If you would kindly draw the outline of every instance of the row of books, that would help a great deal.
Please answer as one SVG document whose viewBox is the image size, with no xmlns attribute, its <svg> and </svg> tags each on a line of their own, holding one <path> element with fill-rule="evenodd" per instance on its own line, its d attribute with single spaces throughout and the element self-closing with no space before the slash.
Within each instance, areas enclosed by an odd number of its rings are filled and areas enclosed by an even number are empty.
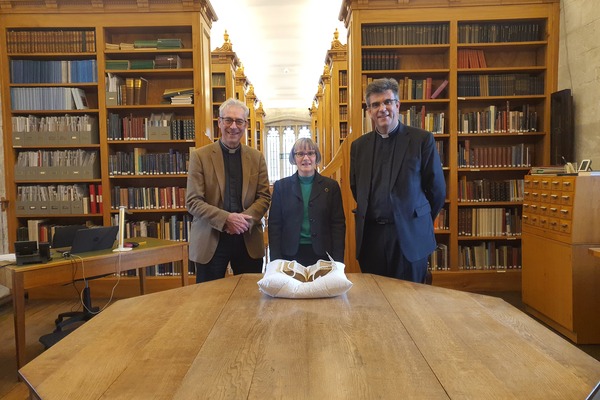
<svg viewBox="0 0 600 400">
<path fill-rule="evenodd" d="M 459 49 L 458 51 L 457 68 L 487 68 L 487 63 L 485 57 L 484 51 L 480 49 Z"/>
<path fill-rule="evenodd" d="M 11 83 L 16 84 L 57 83 L 96 83 L 98 74 L 97 63 L 95 59 L 75 60 L 40 60 L 10 59 L 10 71 Z"/>
<path fill-rule="evenodd" d="M 447 163 L 447 159 L 445 155 L 445 142 L 441 140 L 436 140 L 435 143 L 436 149 L 438 152 L 441 161 L 442 167 L 447 167 L 448 161 Z"/>
<path fill-rule="evenodd" d="M 180 152 L 179 150 L 171 149 L 167 152 L 159 153 L 147 153 L 147 149 L 143 148 L 134 148 L 134 151 L 128 152 L 118 151 L 110 155 L 108 161 L 109 175 L 113 176 L 128 175 L 159 175 L 186 174 L 189 162 L 189 152 Z"/>
<path fill-rule="evenodd" d="M 11 116 L 12 132 L 37 132 L 41 133 L 52 132 L 90 132 L 93 128 L 97 127 L 97 122 L 96 118 L 90 115 L 67 115 L 57 116 L 47 116 L 41 117 L 36 115 L 20 116 Z"/>
<path fill-rule="evenodd" d="M 538 41 L 543 40 L 544 33 L 543 24 L 539 22 L 491 22 L 489 23 L 459 23 L 458 30 L 458 37 L 459 43 L 494 43 L 515 42 Z"/>
<path fill-rule="evenodd" d="M 134 59 L 130 60 L 124 59 L 109 59 L 105 61 L 105 70 L 121 70 L 154 69 L 180 69 L 182 64 L 181 59 L 178 55 L 156 55 L 154 59 Z"/>
<path fill-rule="evenodd" d="M 460 75 L 458 78 L 458 97 L 486 96 L 507 96 L 530 95 L 542 95 L 544 92 L 544 74 L 535 75 L 529 74 L 492 74 L 488 75 Z"/>
<path fill-rule="evenodd" d="M 499 180 L 477 179 L 468 181 L 466 176 L 460 176 L 458 187 L 458 198 L 459 202 L 516 202 L 523 201 L 524 195 L 524 179 Z"/>
<path fill-rule="evenodd" d="M 400 63 L 401 55 L 393 51 L 375 51 L 363 50 L 362 57 L 362 70 L 366 71 L 379 70 L 395 70 L 400 69 Z"/>
<path fill-rule="evenodd" d="M 442 208 L 434 221 L 433 225 L 435 230 L 449 230 L 449 220 L 448 211 L 446 208 Z"/>
<path fill-rule="evenodd" d="M 85 91 L 80 88 L 58 87 L 10 87 L 11 97 L 11 106 L 13 110 L 64 110 L 85 109 L 89 108 Z"/>
<path fill-rule="evenodd" d="M 16 201 L 31 202 L 37 201 L 41 202 L 54 201 L 69 201 L 80 200 L 88 196 L 86 185 L 80 184 L 75 184 L 69 185 L 60 184 L 56 185 L 21 185 L 17 186 L 17 192 Z"/>
<path fill-rule="evenodd" d="M 463 245 L 459 246 L 459 270 L 494 270 L 521 269 L 521 263 L 522 255 L 520 246 L 516 245 L 499 244 L 492 241 L 467 246 Z"/>
<path fill-rule="evenodd" d="M 538 128 L 538 115 L 535 110 L 535 106 L 527 104 L 522 105 L 519 110 L 511 110 L 510 104 L 507 102 L 506 108 L 502 111 L 499 106 L 491 105 L 479 111 L 465 112 L 459 108 L 458 117 L 458 134 L 475 134 L 506 133 L 537 132 Z"/>
<path fill-rule="evenodd" d="M 448 23 L 426 23 L 424 24 L 396 24 L 374 25 L 363 25 L 361 29 L 361 42 L 363 46 L 380 45 L 412 45 L 435 44 L 449 44 L 449 27 Z"/>
<path fill-rule="evenodd" d="M 448 270 L 448 250 L 447 245 L 442 243 L 438 243 L 435 250 L 431 254 L 428 259 L 428 268 L 430 271 L 437 270 Z"/>
<path fill-rule="evenodd" d="M 86 166 L 94 165 L 98 157 L 98 152 L 79 149 L 67 149 L 65 150 L 48 150 L 26 151 L 22 151 L 18 153 L 16 167 L 63 167 Z"/>
<path fill-rule="evenodd" d="M 135 78 L 131 77 L 128 77 L 124 79 L 111 73 L 107 73 L 106 90 L 107 88 L 107 97 L 106 101 L 108 106 L 119 105 L 143 105 L 147 104 L 148 88 L 148 80 L 142 77 Z"/>
<path fill-rule="evenodd" d="M 131 115 L 124 116 L 114 113 L 109 113 L 107 121 L 109 140 L 195 140 L 195 124 L 193 119 L 185 118 L 174 118 L 174 113 L 169 113 L 153 114 L 149 117 L 139 117 Z"/>
<path fill-rule="evenodd" d="M 156 39 L 142 39 L 136 40 L 132 43 L 125 42 L 121 42 L 118 44 L 109 42 L 105 43 L 105 49 L 114 51 L 118 50 L 125 51 L 149 49 L 176 49 L 183 48 L 183 41 L 179 38 L 160 38 Z"/>
<path fill-rule="evenodd" d="M 340 70 L 338 75 L 339 77 L 339 85 L 342 86 L 347 86 L 348 84 L 348 72 L 345 70 Z"/>
<path fill-rule="evenodd" d="M 459 143 L 458 150 L 458 162 L 459 168 L 515 168 L 532 167 L 534 158 L 534 145 L 521 143 L 513 145 L 498 146 L 496 145 L 483 145 L 471 146 L 470 140 L 466 139 L 463 143 Z"/>
<path fill-rule="evenodd" d="M 445 112 L 427 112 L 424 105 L 420 107 L 414 106 L 409 107 L 407 110 L 400 113 L 400 118 L 401 122 L 407 125 L 427 130 L 435 134 L 445 134 Z"/>
<path fill-rule="evenodd" d="M 121 206 L 125 206 L 129 209 L 142 210 L 171 209 L 185 209 L 186 187 L 173 186 L 163 187 L 123 187 L 115 185 L 111 190 L 111 205 L 112 209 L 117 209 Z"/>
<path fill-rule="evenodd" d="M 96 37 L 95 30 L 65 30 L 62 29 L 58 30 L 7 30 L 7 51 L 9 54 L 18 53 L 83 53 L 96 51 Z"/>
<path fill-rule="evenodd" d="M 458 235 L 464 237 L 512 237 L 521 235 L 522 221 L 520 207 L 489 208 L 485 207 L 462 207 L 458 209 Z"/>
<path fill-rule="evenodd" d="M 182 241 L 188 241 L 192 217 L 189 213 L 179 213 L 168 215 L 164 215 L 157 221 L 152 221 L 142 220 L 140 221 L 126 220 L 124 230 L 124 234 L 126 238 L 135 237 L 153 237 L 167 240 Z M 118 213 L 113 216 L 112 225 L 118 224 Z"/>
<path fill-rule="evenodd" d="M 339 91 L 339 103 L 347 103 L 348 101 L 348 92 L 347 88 L 340 88 Z"/>
<path fill-rule="evenodd" d="M 402 77 L 396 77 L 399 87 L 398 92 L 400 100 L 437 99 L 436 98 L 441 97 L 449 83 L 447 79 L 436 82 L 431 76 L 424 79 L 414 79 L 407 76 Z M 365 92 L 367 87 L 375 78 L 363 74 L 361 80 L 362 91 Z"/>
</svg>

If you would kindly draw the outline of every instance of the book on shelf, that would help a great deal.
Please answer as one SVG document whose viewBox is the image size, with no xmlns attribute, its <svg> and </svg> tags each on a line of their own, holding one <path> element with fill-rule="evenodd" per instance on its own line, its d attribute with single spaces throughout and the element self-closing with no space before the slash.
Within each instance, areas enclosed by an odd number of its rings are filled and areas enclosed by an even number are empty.
<svg viewBox="0 0 600 400">
<path fill-rule="evenodd" d="M 106 60 L 105 63 L 105 69 L 108 70 L 126 70 L 130 69 L 130 65 L 131 65 L 129 60 Z"/>
<path fill-rule="evenodd" d="M 183 44 L 181 39 L 179 38 L 158 38 L 156 41 L 156 47 L 159 49 L 183 48 Z"/>
<path fill-rule="evenodd" d="M 170 99 L 175 96 L 189 95 L 190 96 L 194 94 L 194 89 L 192 88 L 169 88 L 164 90 L 162 98 L 166 99 Z"/>
<path fill-rule="evenodd" d="M 154 69 L 176 69 L 181 68 L 181 59 L 178 55 L 168 54 L 163 55 L 159 55 L 155 56 L 154 63 Z"/>
<path fill-rule="evenodd" d="M 432 93 L 430 98 L 433 99 L 437 98 L 439 96 L 449 83 L 448 80 L 444 80 L 433 93 Z"/>
<path fill-rule="evenodd" d="M 147 101 L 147 92 L 148 82 L 144 77 L 134 78 L 134 90 L 133 94 L 134 96 L 134 100 L 133 105 L 145 105 Z"/>
<path fill-rule="evenodd" d="M 125 98 L 123 102 L 120 104 L 130 105 L 134 105 L 135 93 L 134 95 L 135 87 L 135 78 L 129 78 L 129 77 L 125 79 Z"/>
<path fill-rule="evenodd" d="M 560 165 L 562 166 L 544 166 L 532 167 L 530 170 L 530 174 L 533 175 L 552 175 L 563 174 L 567 172 L 565 166 Z"/>
<path fill-rule="evenodd" d="M 71 91 L 73 96 L 73 100 L 76 107 L 76 109 L 80 110 L 85 109 L 89 109 L 85 91 L 83 89 L 79 88 L 71 88 Z"/>
<path fill-rule="evenodd" d="M 154 60 L 148 59 L 142 59 L 138 60 L 131 60 L 130 63 L 130 68 L 133 69 L 154 69 L 155 65 L 154 64 Z"/>
</svg>

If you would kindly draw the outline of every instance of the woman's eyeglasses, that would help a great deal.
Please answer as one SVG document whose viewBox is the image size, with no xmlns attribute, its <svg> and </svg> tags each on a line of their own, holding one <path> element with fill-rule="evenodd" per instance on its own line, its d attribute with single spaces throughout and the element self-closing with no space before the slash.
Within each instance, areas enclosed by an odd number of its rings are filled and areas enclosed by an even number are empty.
<svg viewBox="0 0 600 400">
<path fill-rule="evenodd" d="M 298 151 L 300 152 L 295 152 L 294 154 L 296 158 L 301 159 L 308 155 L 310 157 L 315 157 L 316 155 L 316 151 L 308 151 L 306 152 L 302 151 Z"/>
</svg>

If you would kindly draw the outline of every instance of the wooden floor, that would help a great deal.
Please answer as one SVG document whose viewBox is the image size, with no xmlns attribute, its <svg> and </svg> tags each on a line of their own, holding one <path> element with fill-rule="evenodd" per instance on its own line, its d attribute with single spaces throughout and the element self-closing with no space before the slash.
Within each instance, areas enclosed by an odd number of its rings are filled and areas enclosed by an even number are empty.
<svg viewBox="0 0 600 400">
<path fill-rule="evenodd" d="M 12 303 L 0 305 L 0 400 L 24 400 L 28 398 L 28 392 L 25 385 L 17 381 L 17 375 L 15 355 Z M 38 340 L 40 336 L 52 332 L 54 325 L 54 320 L 59 313 L 76 309 L 78 305 L 77 300 L 72 301 L 56 300 L 28 300 L 26 305 L 27 347 L 28 359 L 32 359 L 43 351 L 43 347 Z M 520 293 L 512 292 L 508 293 L 487 293 L 501 297 L 517 308 L 522 309 Z M 583 345 L 578 347 L 600 361 L 600 345 Z"/>
</svg>

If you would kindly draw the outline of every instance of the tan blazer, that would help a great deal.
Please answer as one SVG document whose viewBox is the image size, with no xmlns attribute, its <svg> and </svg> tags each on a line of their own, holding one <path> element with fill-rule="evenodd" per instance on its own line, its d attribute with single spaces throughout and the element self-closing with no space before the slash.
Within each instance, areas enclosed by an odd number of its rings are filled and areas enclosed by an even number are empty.
<svg viewBox="0 0 600 400">
<path fill-rule="evenodd" d="M 217 247 L 220 234 L 223 230 L 229 212 L 223 209 L 225 189 L 225 176 L 223 156 L 219 141 L 195 150 L 191 153 L 187 181 L 186 207 L 193 218 L 189 236 L 189 260 L 204 264 L 208 263 L 213 256 Z M 262 258 L 264 254 L 264 248 L 262 219 L 269 207 L 271 197 L 269 189 L 268 171 L 264 157 L 261 152 L 248 146 L 242 144 L 241 153 L 241 160 L 243 173 L 242 190 L 242 205 L 244 209 L 243 213 L 253 216 L 251 229 L 243 234 L 247 251 L 252 258 Z"/>
</svg>

